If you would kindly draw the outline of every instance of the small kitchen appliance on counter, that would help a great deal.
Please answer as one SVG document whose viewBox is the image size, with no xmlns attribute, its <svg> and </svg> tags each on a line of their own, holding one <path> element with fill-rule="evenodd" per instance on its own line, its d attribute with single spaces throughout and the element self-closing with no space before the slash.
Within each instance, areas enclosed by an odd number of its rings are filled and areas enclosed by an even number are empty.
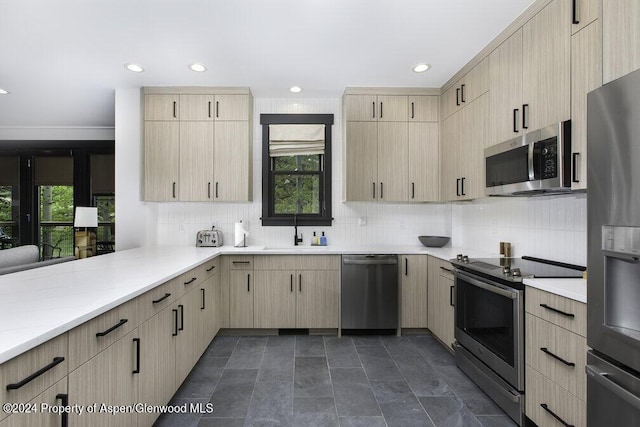
<svg viewBox="0 0 640 427">
<path fill-rule="evenodd" d="M 211 230 L 203 230 L 197 232 L 196 243 L 196 247 L 219 247 L 223 245 L 223 236 L 221 230 L 215 230 L 213 226 Z"/>
<path fill-rule="evenodd" d="M 474 259 L 464 255 L 450 261 L 454 267 L 455 341 L 454 345 L 456 364 L 520 426 L 524 424 L 524 396 L 525 392 L 524 375 L 524 278 L 581 278 L 584 267 L 531 257 Z"/>
</svg>

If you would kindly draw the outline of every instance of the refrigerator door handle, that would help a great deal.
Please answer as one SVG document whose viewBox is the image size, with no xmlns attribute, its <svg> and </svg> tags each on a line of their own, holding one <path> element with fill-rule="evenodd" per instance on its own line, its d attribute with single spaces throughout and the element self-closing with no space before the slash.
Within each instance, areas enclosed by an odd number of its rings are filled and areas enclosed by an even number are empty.
<svg viewBox="0 0 640 427">
<path fill-rule="evenodd" d="M 599 372 L 592 366 L 588 365 L 584 368 L 589 378 L 591 378 L 598 384 L 638 410 L 640 411 L 640 397 L 639 397 L 620 386 L 610 379 L 608 378 L 608 374 L 605 372 Z"/>
</svg>

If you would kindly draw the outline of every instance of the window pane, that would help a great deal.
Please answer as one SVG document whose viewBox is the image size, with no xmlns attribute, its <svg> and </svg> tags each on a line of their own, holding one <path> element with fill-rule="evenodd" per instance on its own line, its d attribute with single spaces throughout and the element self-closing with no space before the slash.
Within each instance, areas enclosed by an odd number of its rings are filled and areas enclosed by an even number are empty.
<svg viewBox="0 0 640 427">
<path fill-rule="evenodd" d="M 14 198 L 17 187 L 9 186 L 0 186 L 0 249 L 11 248 L 18 240 L 17 202 Z"/>
<path fill-rule="evenodd" d="M 300 155 L 298 156 L 288 156 L 274 157 L 274 171 L 319 171 L 321 163 L 320 159 L 321 155 Z"/>
<path fill-rule="evenodd" d="M 274 211 L 275 214 L 320 214 L 320 179 L 319 175 L 300 175 L 290 174 L 288 175 L 276 175 L 274 178 L 274 196 L 275 200 Z"/>
<path fill-rule="evenodd" d="M 98 255 L 114 251 L 114 244 L 115 238 L 114 234 L 115 230 L 115 202 L 114 195 L 110 194 L 108 195 L 94 195 L 95 199 L 95 204 L 98 209 L 98 221 L 99 225 L 97 231 L 97 251 Z"/>
<path fill-rule="evenodd" d="M 74 213 L 73 186 L 68 186 L 60 185 L 58 186 L 40 186 L 40 226 L 41 246 L 45 257 L 52 257 L 73 255 L 73 219 Z"/>
</svg>

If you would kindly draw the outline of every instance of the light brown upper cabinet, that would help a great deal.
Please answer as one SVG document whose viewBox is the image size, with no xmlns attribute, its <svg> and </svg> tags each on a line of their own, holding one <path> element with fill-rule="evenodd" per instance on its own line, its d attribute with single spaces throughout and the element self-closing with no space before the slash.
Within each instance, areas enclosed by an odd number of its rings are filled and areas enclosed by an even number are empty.
<svg viewBox="0 0 640 427">
<path fill-rule="evenodd" d="M 570 118 L 570 99 L 571 1 L 554 0 L 545 7 L 489 55 L 491 110 L 491 146 L 505 140 Z"/>
<path fill-rule="evenodd" d="M 622 76 L 640 68 L 640 2 L 636 0 L 604 0 L 602 4 L 603 32 L 602 40 L 603 44 L 603 83 L 605 84 Z"/>
<path fill-rule="evenodd" d="M 443 118 L 447 118 L 452 114 L 471 102 L 489 90 L 489 59 L 485 58 L 460 79 L 442 95 L 442 114 Z"/>
<path fill-rule="evenodd" d="M 345 175 L 344 194 L 346 201 L 378 201 L 385 202 L 436 201 L 438 197 L 438 97 L 430 95 L 376 95 L 344 94 L 344 104 L 346 137 L 344 171 Z"/>
<path fill-rule="evenodd" d="M 600 33 L 599 23 L 595 21 L 572 36 L 572 48 L 571 105 L 572 127 L 571 141 L 572 155 L 572 181 L 571 185 L 574 190 L 587 188 L 587 93 L 601 86 L 602 82 L 602 75 Z"/>
<path fill-rule="evenodd" d="M 191 88 L 172 87 L 168 88 L 144 88 L 145 122 L 145 201 L 250 201 L 252 196 L 251 126 L 252 98 L 248 88 Z M 227 92 L 247 92 L 237 94 Z"/>
<path fill-rule="evenodd" d="M 484 150 L 487 146 L 488 136 L 489 94 L 484 94 L 445 120 L 442 126 L 440 165 L 441 170 L 440 193 L 441 201 L 469 200 L 484 196 Z"/>
<path fill-rule="evenodd" d="M 572 13 L 571 17 L 572 25 L 572 31 L 574 34 L 587 26 L 598 18 L 599 10 L 599 0 L 572 0 Z"/>
</svg>

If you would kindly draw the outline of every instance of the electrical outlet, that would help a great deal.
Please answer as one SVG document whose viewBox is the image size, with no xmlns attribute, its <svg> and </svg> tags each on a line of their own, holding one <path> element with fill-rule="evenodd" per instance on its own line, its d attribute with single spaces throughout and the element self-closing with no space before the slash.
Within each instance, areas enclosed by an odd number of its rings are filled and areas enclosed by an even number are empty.
<svg viewBox="0 0 640 427">
<path fill-rule="evenodd" d="M 360 217 L 358 220 L 358 225 L 361 226 L 366 226 L 367 224 L 367 218 L 365 217 Z"/>
</svg>

